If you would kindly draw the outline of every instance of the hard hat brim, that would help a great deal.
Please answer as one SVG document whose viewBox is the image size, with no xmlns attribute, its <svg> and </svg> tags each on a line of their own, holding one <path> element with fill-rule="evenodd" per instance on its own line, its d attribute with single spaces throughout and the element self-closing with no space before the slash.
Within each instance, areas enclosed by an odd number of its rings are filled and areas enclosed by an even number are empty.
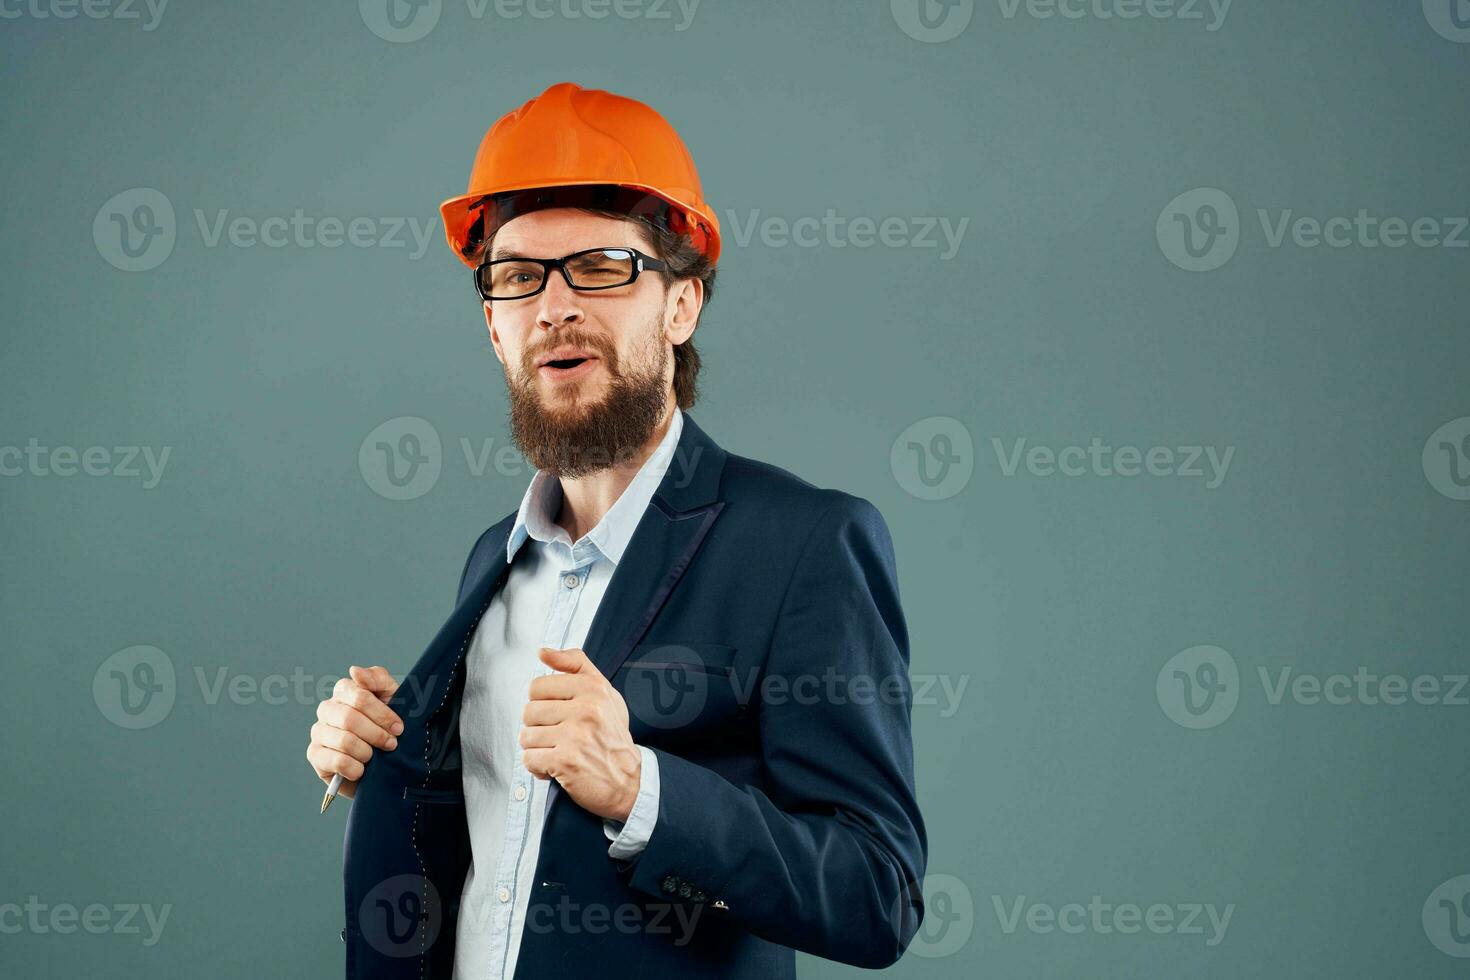
<svg viewBox="0 0 1470 980">
<path fill-rule="evenodd" d="M 448 245 L 466 266 L 474 269 L 477 265 L 478 241 L 472 244 L 470 240 L 472 229 L 479 220 L 487 198 L 510 192 L 610 184 L 608 180 L 586 180 L 551 183 L 533 182 L 506 185 L 456 196 L 442 202 L 439 207 Z M 681 210 L 703 231 L 704 249 L 712 265 L 717 262 L 721 249 L 721 237 L 718 221 L 714 214 L 688 203 L 695 195 L 684 196 L 644 184 L 619 181 L 614 186 L 631 188 Z M 482 241 L 493 229 L 488 229 L 478 237 Z"/>
</svg>

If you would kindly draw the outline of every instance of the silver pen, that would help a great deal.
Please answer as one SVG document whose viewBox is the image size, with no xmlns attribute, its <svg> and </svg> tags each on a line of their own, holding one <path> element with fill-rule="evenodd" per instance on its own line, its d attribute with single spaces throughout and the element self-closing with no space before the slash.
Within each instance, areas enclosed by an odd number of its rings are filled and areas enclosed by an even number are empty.
<svg viewBox="0 0 1470 980">
<path fill-rule="evenodd" d="M 329 784 L 323 799 L 320 812 L 324 814 L 335 798 L 343 782 L 343 778 L 341 774 L 337 772 L 333 777 Z"/>
</svg>

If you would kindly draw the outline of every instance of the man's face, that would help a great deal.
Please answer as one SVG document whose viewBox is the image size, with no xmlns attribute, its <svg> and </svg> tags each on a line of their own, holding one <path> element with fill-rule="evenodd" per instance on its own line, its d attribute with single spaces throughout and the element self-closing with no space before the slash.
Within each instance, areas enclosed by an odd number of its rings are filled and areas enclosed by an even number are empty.
<svg viewBox="0 0 1470 980">
<path fill-rule="evenodd" d="M 541 293 L 525 299 L 487 301 L 483 307 L 493 346 L 506 374 L 514 439 L 534 466 L 571 479 L 627 459 L 647 442 L 672 404 L 673 346 L 688 339 L 696 324 L 703 286 L 693 279 L 666 289 L 658 273 L 644 272 L 630 285 L 592 292 L 573 290 L 558 271 L 551 273 Z M 652 245 L 636 223 L 558 207 L 521 215 L 500 228 L 492 243 L 491 259 L 511 257 L 555 258 L 594 247 L 632 247 L 653 255 Z"/>
</svg>

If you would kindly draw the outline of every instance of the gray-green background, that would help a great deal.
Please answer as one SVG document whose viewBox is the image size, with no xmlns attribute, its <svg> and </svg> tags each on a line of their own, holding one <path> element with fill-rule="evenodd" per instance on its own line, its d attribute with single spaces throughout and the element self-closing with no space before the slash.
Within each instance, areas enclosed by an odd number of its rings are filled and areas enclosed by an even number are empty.
<svg viewBox="0 0 1470 980">
<path fill-rule="evenodd" d="M 724 446 L 874 501 L 894 536 L 913 653 L 917 781 L 930 835 L 931 921 L 895 977 L 1462 977 L 1470 954 L 1465 704 L 1443 703 L 1469 659 L 1470 453 L 1470 250 L 1466 246 L 1470 2 L 1234 2 L 1226 12 L 1184 0 L 1053 7 L 988 0 L 925 11 L 951 38 L 925 34 L 914 1 L 678 4 L 563 0 L 529 9 L 445 0 L 423 38 L 385 39 L 384 4 L 171 1 L 162 12 L 5 0 L 0 30 L 4 107 L 0 440 L 0 620 L 4 630 L 0 974 L 17 977 L 332 976 L 341 970 L 341 836 L 347 806 L 317 816 L 321 788 L 303 758 L 320 680 L 370 662 L 405 672 L 449 610 L 462 561 L 477 534 L 516 506 L 531 472 L 493 461 L 508 438 L 502 380 L 465 270 L 444 248 L 436 204 L 463 189 L 474 147 L 492 120 L 559 80 L 608 89 L 658 107 L 688 142 L 726 235 L 719 285 L 697 335 L 707 365 L 696 420 Z M 1014 446 L 1081 447 L 1231 449 L 1224 479 L 1008 464 Z M 358 449 L 378 425 L 421 417 L 442 439 L 437 482 L 412 500 L 390 500 Z M 1044 913 L 1097 897 L 1107 904 L 1233 907 L 1224 938 L 1195 933 L 1047 928 Z M 110 656 L 137 646 L 157 648 L 177 672 L 173 706 L 156 724 L 129 730 L 107 701 Z M 1285 669 L 1321 679 L 1361 671 L 1440 685 L 1435 704 L 1325 703 L 1272 691 Z M 1435 220 L 1397 248 L 1353 229 L 1342 248 L 1274 233 L 1278 221 L 1358 216 Z M 361 245 L 210 237 L 221 218 L 246 230 L 298 212 L 311 221 L 367 219 Z M 1205 644 L 1227 687 L 1205 728 L 1189 727 L 1171 657 Z M 54 929 L 52 908 L 169 906 L 162 934 Z M 172 251 L 152 245 L 132 272 L 115 221 L 145 220 L 153 189 L 174 210 Z M 1222 228 L 1200 271 L 1182 269 L 1184 221 Z M 930 493 L 907 443 L 942 451 L 949 436 L 950 474 Z M 160 480 L 127 476 L 122 446 L 169 452 Z M 928 218 L 966 226 L 956 252 L 913 241 Z M 781 229 L 831 211 L 838 220 L 796 244 Z M 802 955 L 802 977 L 856 976 L 858 971 Z M 886 243 L 850 226 L 894 218 Z"/>
</svg>

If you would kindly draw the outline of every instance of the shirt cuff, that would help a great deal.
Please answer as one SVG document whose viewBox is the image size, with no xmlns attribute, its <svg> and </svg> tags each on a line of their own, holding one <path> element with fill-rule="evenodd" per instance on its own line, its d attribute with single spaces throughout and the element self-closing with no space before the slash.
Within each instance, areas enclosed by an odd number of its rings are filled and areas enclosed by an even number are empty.
<svg viewBox="0 0 1470 980">
<path fill-rule="evenodd" d="M 624 861 L 634 858 L 644 850 L 654 829 L 659 809 L 659 772 L 657 756 L 649 749 L 640 745 L 641 763 L 640 786 L 626 823 L 604 818 L 603 823 L 604 833 L 611 842 L 608 852 L 609 856 Z"/>
</svg>

